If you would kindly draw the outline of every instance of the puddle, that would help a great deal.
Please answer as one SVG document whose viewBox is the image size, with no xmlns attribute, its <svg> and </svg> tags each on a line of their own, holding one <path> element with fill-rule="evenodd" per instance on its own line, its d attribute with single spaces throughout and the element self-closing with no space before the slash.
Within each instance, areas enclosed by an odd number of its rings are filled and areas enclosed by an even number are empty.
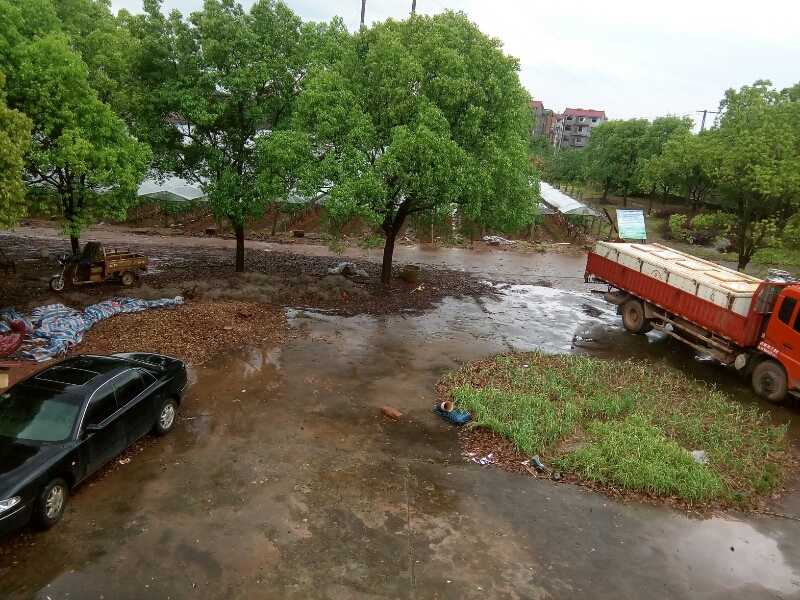
<svg viewBox="0 0 800 600">
<path fill-rule="evenodd" d="M 777 541 L 786 535 L 780 521 L 771 520 L 761 524 L 768 528 L 769 535 L 762 534 L 752 525 L 744 522 L 714 518 L 699 522 L 678 518 L 682 522 L 677 526 L 667 525 L 656 534 L 657 543 L 669 557 L 669 562 L 686 577 L 695 592 L 705 594 L 717 591 L 722 587 L 731 589 L 750 584 L 757 584 L 782 593 L 800 593 L 800 573 L 787 562 Z"/>
</svg>

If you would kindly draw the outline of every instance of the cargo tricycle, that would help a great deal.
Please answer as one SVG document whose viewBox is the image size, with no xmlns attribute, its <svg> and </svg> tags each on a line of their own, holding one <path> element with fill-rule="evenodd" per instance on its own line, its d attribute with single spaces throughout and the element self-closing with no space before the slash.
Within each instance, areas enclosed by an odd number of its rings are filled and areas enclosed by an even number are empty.
<svg viewBox="0 0 800 600">
<path fill-rule="evenodd" d="M 147 270 L 149 262 L 147 255 L 127 251 L 121 252 L 116 251 L 108 252 L 101 244 L 94 242 L 88 242 L 81 254 L 72 256 L 64 255 L 58 258 L 62 271 L 52 277 L 49 284 L 52 291 L 62 291 L 67 284 L 76 285 L 91 283 L 97 283 L 113 279 L 119 280 L 125 286 L 132 285 L 138 278 L 141 271 Z"/>
</svg>

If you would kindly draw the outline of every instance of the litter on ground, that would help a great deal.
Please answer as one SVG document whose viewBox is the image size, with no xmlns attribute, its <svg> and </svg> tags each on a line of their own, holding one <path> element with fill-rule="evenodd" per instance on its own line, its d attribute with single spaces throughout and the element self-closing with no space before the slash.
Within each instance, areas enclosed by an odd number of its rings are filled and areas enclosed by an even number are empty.
<svg viewBox="0 0 800 600">
<path fill-rule="evenodd" d="M 509 240 L 505 238 L 498 236 L 484 236 L 483 240 L 486 242 L 497 242 L 501 245 L 512 245 L 518 242 L 515 240 Z"/>
<path fill-rule="evenodd" d="M 342 262 L 337 266 L 328 270 L 327 272 L 333 275 L 340 274 L 348 276 L 368 277 L 368 273 L 364 270 L 360 269 L 352 262 Z"/>
<path fill-rule="evenodd" d="M 478 458 L 476 453 L 468 453 L 468 456 L 472 462 L 485 466 L 496 463 L 493 452 L 484 457 Z"/>
<path fill-rule="evenodd" d="M 460 408 L 455 408 L 450 411 L 445 411 L 437 404 L 432 410 L 449 422 L 458 425 L 463 425 L 469 422 L 472 418 L 470 413 L 464 409 Z"/>
</svg>

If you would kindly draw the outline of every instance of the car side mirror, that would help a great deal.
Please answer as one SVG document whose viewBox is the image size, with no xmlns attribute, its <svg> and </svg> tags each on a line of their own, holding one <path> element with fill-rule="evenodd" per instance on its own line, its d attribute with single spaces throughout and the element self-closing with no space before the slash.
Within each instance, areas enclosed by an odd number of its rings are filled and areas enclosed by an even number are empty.
<svg viewBox="0 0 800 600">
<path fill-rule="evenodd" d="M 93 433 L 98 432 L 102 430 L 101 426 L 97 424 L 89 424 L 84 427 L 84 433 Z"/>
</svg>

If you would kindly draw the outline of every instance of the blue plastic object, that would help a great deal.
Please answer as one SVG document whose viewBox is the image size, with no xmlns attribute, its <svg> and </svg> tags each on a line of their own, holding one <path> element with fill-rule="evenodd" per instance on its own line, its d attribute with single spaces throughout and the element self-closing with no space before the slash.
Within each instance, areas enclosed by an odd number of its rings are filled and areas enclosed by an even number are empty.
<svg viewBox="0 0 800 600">
<path fill-rule="evenodd" d="M 457 425 L 463 425 L 469 422 L 472 418 L 469 412 L 460 408 L 456 408 L 452 411 L 446 412 L 441 409 L 439 405 L 434 406 L 433 411 L 442 416 L 446 420 Z"/>
</svg>

